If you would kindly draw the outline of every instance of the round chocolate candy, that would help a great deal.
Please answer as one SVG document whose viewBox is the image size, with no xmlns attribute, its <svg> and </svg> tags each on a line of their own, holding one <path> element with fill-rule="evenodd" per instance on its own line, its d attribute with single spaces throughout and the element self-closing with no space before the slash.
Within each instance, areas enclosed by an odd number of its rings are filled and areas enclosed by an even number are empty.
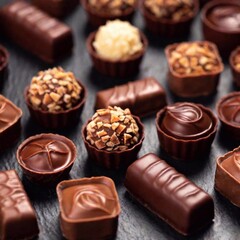
<svg viewBox="0 0 240 240">
<path fill-rule="evenodd" d="M 63 136 L 55 134 L 41 134 L 29 138 L 24 141 L 19 147 L 17 151 L 17 158 L 19 163 L 27 177 L 31 180 L 37 182 L 41 183 L 45 183 L 57 180 L 59 178 L 64 174 L 66 174 L 70 171 L 76 157 L 76 148 L 72 141 Z"/>
</svg>

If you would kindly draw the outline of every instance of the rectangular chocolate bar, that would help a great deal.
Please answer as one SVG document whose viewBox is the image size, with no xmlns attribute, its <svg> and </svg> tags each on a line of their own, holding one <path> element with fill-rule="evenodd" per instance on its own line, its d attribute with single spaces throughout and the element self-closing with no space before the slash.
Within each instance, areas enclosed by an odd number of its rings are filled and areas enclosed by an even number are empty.
<svg viewBox="0 0 240 240">
<path fill-rule="evenodd" d="M 67 15 L 79 4 L 79 0 L 57 0 L 59 1 L 53 0 L 32 0 L 32 3 L 39 8 L 51 15 L 55 17 L 59 17 L 59 18 L 63 17 Z"/>
<path fill-rule="evenodd" d="M 43 60 L 47 62 L 52 63 L 68 54 L 72 51 L 73 45 L 73 38 L 71 29 L 68 26 L 49 16 L 40 10 L 30 4 L 26 2 L 21 0 L 22 1 L 15 1 L 5 6 L 0 9 L 0 23 L 1 33 L 5 34 L 7 37 L 20 46 L 30 52 L 34 54 Z"/>
<path fill-rule="evenodd" d="M 11 170 L 7 171 L 0 171 L 0 239 L 29 239 L 34 237 L 38 235 L 39 231 L 36 216 L 34 209 L 33 209 L 19 178 L 15 170 Z"/>
<path fill-rule="evenodd" d="M 162 108 L 166 105 L 166 94 L 163 88 L 160 84 L 156 79 L 152 77 L 148 77 L 134 82 L 129 82 L 126 84 L 114 87 L 106 90 L 100 91 L 97 93 L 96 98 L 95 109 L 106 108 L 109 106 L 118 106 L 122 108 L 129 108 L 134 115 L 145 116 L 154 113 Z"/>
<path fill-rule="evenodd" d="M 144 156 L 130 165 L 127 171 L 125 182 L 125 185 L 128 191 L 142 204 L 174 228 L 175 230 L 184 235 L 189 235 L 195 233 L 210 223 L 211 223 L 214 217 L 214 205 L 213 200 L 210 195 L 209 195 L 189 180 L 183 175 L 177 172 L 174 168 L 170 166 L 164 161 L 160 159 L 155 155 L 150 153 Z"/>
</svg>

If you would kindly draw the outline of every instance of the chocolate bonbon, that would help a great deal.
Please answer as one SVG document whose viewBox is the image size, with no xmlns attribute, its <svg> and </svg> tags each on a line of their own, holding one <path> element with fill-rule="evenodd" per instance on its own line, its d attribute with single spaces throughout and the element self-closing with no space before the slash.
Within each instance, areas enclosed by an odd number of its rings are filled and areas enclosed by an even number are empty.
<svg viewBox="0 0 240 240">
<path fill-rule="evenodd" d="M 67 15 L 78 6 L 79 2 L 78 0 L 57 0 L 59 1 L 53 0 L 32 0 L 32 3 L 42 10 L 55 17 L 63 17 Z"/>
<path fill-rule="evenodd" d="M 240 87 L 240 47 L 238 47 L 231 53 L 230 58 L 230 59 L 229 63 L 231 68 L 233 79 L 235 83 L 238 88 Z"/>
<path fill-rule="evenodd" d="M 2 81 L 3 80 L 7 70 L 9 58 L 9 54 L 6 48 L 1 45 L 0 46 L 0 81 Z M 1 82 L 0 85 L 2 84 Z"/>
<path fill-rule="evenodd" d="M 210 148 L 216 133 L 218 123 L 217 119 L 211 111 L 211 110 L 203 106 L 203 105 L 185 102 L 181 102 L 170 105 L 159 111 L 156 118 L 156 125 L 161 148 L 165 150 L 170 156 L 176 159 L 187 160 L 193 160 L 198 158 L 202 156 L 208 152 Z"/>
<path fill-rule="evenodd" d="M 37 236 L 39 232 L 36 216 L 35 212 L 29 200 L 18 176 L 15 170 L 11 170 L 7 171 L 0 171 L 0 240 L 11 239 L 30 239 Z"/>
<path fill-rule="evenodd" d="M 60 207 L 60 219 L 62 232 L 65 238 L 72 240 L 77 239 L 84 240 L 112 239 L 116 234 L 118 223 L 118 217 L 120 213 L 120 206 L 117 192 L 116 191 L 114 183 L 110 178 L 104 177 L 93 177 L 60 182 L 57 187 L 57 191 Z"/>
<path fill-rule="evenodd" d="M 63 136 L 55 134 L 40 134 L 34 136 L 27 139 L 18 147 L 17 154 L 17 158 L 18 162 L 22 168 L 27 177 L 31 180 L 38 183 L 43 184 L 55 181 L 67 174 L 68 174 L 71 169 L 76 157 L 76 148 L 73 142 L 69 139 Z"/>
<path fill-rule="evenodd" d="M 16 106 L 9 100 L 2 95 L 0 95 L 0 151 L 4 150 L 8 147 L 20 136 L 21 130 L 21 124 L 22 110 Z"/>
<path fill-rule="evenodd" d="M 106 108 L 109 106 L 118 106 L 122 108 L 129 108 L 134 115 L 143 116 L 147 116 L 145 115 L 151 114 L 159 110 L 166 105 L 166 95 L 165 91 L 155 78 L 149 77 L 133 82 L 129 82 L 126 84 L 118 86 L 105 90 L 99 91 L 96 96 L 95 109 Z"/>
<path fill-rule="evenodd" d="M 240 173 L 239 169 L 240 159 L 240 146 L 232 151 L 225 154 L 217 159 L 217 165 L 215 177 L 215 187 L 217 191 L 218 191 L 225 197 L 235 205 L 239 207 L 240 207 Z"/>
<path fill-rule="evenodd" d="M 207 225 L 211 223 L 214 218 L 214 205 L 213 200 L 210 195 L 205 192 L 189 180 L 183 175 L 179 173 L 172 167 L 168 165 L 165 161 L 150 153 L 137 160 L 127 169 L 126 178 L 124 183 L 129 193 L 135 197 L 139 202 L 174 228 L 175 230 L 184 235 L 190 235 L 195 233 Z"/>
<path fill-rule="evenodd" d="M 71 29 L 66 25 L 51 17 L 46 14 L 32 5 L 24 1 L 20 0 L 21 1 L 14 1 L 11 3 L 0 8 L 0 22 L 1 32 L 5 35 L 11 40 L 23 48 L 37 56 L 43 60 L 47 62 L 52 63 L 67 55 L 71 53 L 73 46 L 73 38 Z"/>
</svg>

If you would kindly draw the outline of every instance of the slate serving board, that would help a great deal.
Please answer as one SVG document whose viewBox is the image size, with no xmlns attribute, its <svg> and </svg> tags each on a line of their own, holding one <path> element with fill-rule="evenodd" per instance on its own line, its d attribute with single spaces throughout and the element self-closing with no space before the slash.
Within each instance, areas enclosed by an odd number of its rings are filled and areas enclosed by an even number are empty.
<svg viewBox="0 0 240 240">
<path fill-rule="evenodd" d="M 99 90 L 111 87 L 118 84 L 148 76 L 155 76 L 167 91 L 169 104 L 176 101 L 183 101 L 172 96 L 168 89 L 166 82 L 167 65 L 164 53 L 164 48 L 170 41 L 153 37 L 145 31 L 143 20 L 139 12 L 135 15 L 134 24 L 147 33 L 150 44 L 142 64 L 139 74 L 129 79 L 113 79 L 102 76 L 93 69 L 90 59 L 86 50 L 85 41 L 91 30 L 87 25 L 86 15 L 80 5 L 69 17 L 63 20 L 72 27 L 74 34 L 75 47 L 71 56 L 60 62 L 56 63 L 56 66 L 62 66 L 65 70 L 73 71 L 76 75 L 85 85 L 88 91 L 88 96 L 86 104 L 78 125 L 70 129 L 63 129 L 56 132 L 73 140 L 77 146 L 78 156 L 70 174 L 69 178 L 78 178 L 104 175 L 110 177 L 115 181 L 121 204 L 122 210 L 119 221 L 119 226 L 116 239 L 126 240 L 185 239 L 209 239 L 213 240 L 226 239 L 236 240 L 240 238 L 240 210 L 226 200 L 214 190 L 214 179 L 216 164 L 216 158 L 237 146 L 237 143 L 233 143 L 222 134 L 218 132 L 209 155 L 197 162 L 186 163 L 173 161 L 160 150 L 156 132 L 154 115 L 143 119 L 146 137 L 141 150 L 139 156 L 152 152 L 167 160 L 172 165 L 213 196 L 215 204 L 215 222 L 197 235 L 187 238 L 180 236 L 166 224 L 150 213 L 133 200 L 127 193 L 123 185 L 124 171 L 108 171 L 92 163 L 88 156 L 81 137 L 81 127 L 93 113 L 93 108 L 95 100 L 95 93 Z M 0 33 L 0 44 L 6 46 L 10 53 L 9 73 L 3 84 L 0 92 L 11 100 L 23 110 L 22 127 L 21 137 L 15 145 L 0 155 L 0 170 L 16 169 L 22 178 L 24 186 L 37 212 L 40 229 L 39 240 L 48 240 L 62 239 L 59 223 L 59 211 L 58 202 L 54 186 L 48 187 L 42 187 L 31 183 L 23 176 L 20 168 L 17 163 L 15 155 L 18 145 L 26 138 L 32 135 L 49 131 L 40 127 L 29 118 L 29 114 L 23 98 L 23 92 L 25 87 L 36 73 L 51 66 L 42 62 L 4 38 Z M 211 108 L 215 112 L 216 101 L 222 96 L 236 89 L 232 82 L 232 76 L 226 60 L 224 73 L 222 74 L 218 92 L 211 97 L 194 100 Z M 194 22 L 190 36 L 184 39 L 176 39 L 171 42 L 188 40 L 202 40 L 200 16 Z M 1 0 L 0 5 L 5 4 L 11 0 Z"/>
</svg>

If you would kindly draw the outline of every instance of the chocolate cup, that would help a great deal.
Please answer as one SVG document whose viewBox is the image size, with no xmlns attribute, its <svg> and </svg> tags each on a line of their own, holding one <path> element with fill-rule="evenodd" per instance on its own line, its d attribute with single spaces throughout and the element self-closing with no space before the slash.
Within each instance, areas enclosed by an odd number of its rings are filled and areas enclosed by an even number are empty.
<svg viewBox="0 0 240 240">
<path fill-rule="evenodd" d="M 125 168 L 129 166 L 131 163 L 137 159 L 138 152 L 140 151 L 142 144 L 143 141 L 145 137 L 144 132 L 144 126 L 141 121 L 139 117 L 132 115 L 136 122 L 139 128 L 140 134 L 140 138 L 139 142 L 132 147 L 126 150 L 122 151 L 110 151 L 102 150 L 98 149 L 89 143 L 86 139 L 86 129 L 88 124 L 91 120 L 91 119 L 83 126 L 82 131 L 82 136 L 85 146 L 90 157 L 93 160 L 99 165 L 103 166 L 108 169 L 113 169 L 117 170 L 121 168 Z"/>
<path fill-rule="evenodd" d="M 18 148 L 16 154 L 16 156 L 18 163 L 21 167 L 23 171 L 23 172 L 30 181 L 43 185 L 53 183 L 61 179 L 69 173 L 71 169 L 76 158 L 77 152 L 76 147 L 73 142 L 69 139 L 61 135 L 55 134 L 39 134 L 26 139 Z M 42 138 L 43 137 L 63 142 L 68 146 L 71 151 L 72 155 L 71 161 L 63 168 L 60 169 L 56 171 L 37 171 L 30 168 L 25 165 L 22 161 L 20 157 L 21 152 L 24 148 L 26 146 L 34 140 Z"/>
<path fill-rule="evenodd" d="M 32 105 L 29 100 L 28 95 L 29 86 L 26 87 L 24 93 L 24 97 L 31 116 L 38 124 L 45 128 L 54 129 L 69 127 L 78 122 L 80 116 L 87 98 L 87 91 L 83 84 L 82 85 L 80 81 L 78 81 L 79 85 L 82 87 L 82 91 L 80 101 L 77 105 L 68 110 L 57 112 L 50 112 L 37 109 L 34 109 Z"/>
<path fill-rule="evenodd" d="M 234 66 L 234 61 L 233 61 L 235 56 L 238 54 L 240 54 L 240 47 L 238 47 L 233 51 L 231 52 L 233 53 L 231 53 L 229 61 L 233 77 L 233 79 L 237 87 L 240 88 L 240 70 L 236 68 L 235 64 Z"/>
<path fill-rule="evenodd" d="M 193 16 L 189 17 L 183 17 L 181 20 L 177 21 L 170 20 L 164 19 L 160 19 L 155 16 L 145 8 L 144 4 L 144 0 L 140 0 L 140 5 L 141 11 L 145 20 L 145 24 L 147 29 L 152 33 L 157 35 L 166 37 L 171 38 L 175 37 L 184 36 L 188 34 L 193 20 L 197 14 L 199 10 L 199 5 L 198 0 L 194 0 L 194 3 Z"/>
<path fill-rule="evenodd" d="M 219 76 L 224 69 L 221 58 L 215 44 L 205 41 L 213 50 L 216 56 L 220 66 L 218 71 L 211 73 L 205 73 L 201 75 L 196 75 L 198 74 L 187 76 L 189 75 L 181 75 L 174 71 L 169 61 L 171 51 L 176 48 L 180 44 L 176 44 L 168 45 L 165 49 L 165 54 L 167 58 L 168 62 L 169 69 L 168 78 L 168 83 L 171 91 L 177 96 L 187 98 L 191 98 L 210 95 L 216 92 L 219 80 Z M 196 43 L 201 43 L 201 41 L 196 41 Z"/>
<path fill-rule="evenodd" d="M 238 207 L 240 207 L 240 182 L 226 170 L 225 170 L 221 164 L 224 160 L 231 156 L 234 152 L 236 152 L 240 150 L 240 146 L 232 151 L 231 151 L 222 156 L 217 159 L 217 164 L 215 176 L 215 189 L 222 195 L 230 201 L 230 202 Z"/>
<path fill-rule="evenodd" d="M 6 48 L 1 45 L 0 46 L 0 58 L 3 58 L 3 63 L 0 64 L 0 81 L 4 80 L 4 76 L 5 76 L 7 71 L 9 59 L 9 53 Z"/>
<path fill-rule="evenodd" d="M 221 5 L 235 5 L 240 6 L 240 1 L 238 0 L 213 0 L 215 1 L 211 1 L 203 7 L 202 11 L 201 16 L 202 25 L 204 38 L 209 41 L 214 42 L 217 46 L 219 50 L 221 55 L 224 57 L 228 57 L 231 52 L 239 45 L 240 34 L 240 30 L 236 31 L 227 31 L 223 28 L 217 26 L 210 22 L 208 18 L 208 13 L 215 7 Z"/>
<path fill-rule="evenodd" d="M 240 92 L 234 92 L 230 93 L 221 98 L 217 103 L 216 108 L 217 114 L 218 112 L 218 117 L 220 120 L 222 128 L 226 134 L 232 138 L 232 139 L 236 140 L 240 140 L 240 125 L 238 126 L 231 123 L 224 118 L 221 113 L 221 106 L 224 102 L 225 101 L 235 96 L 240 96 Z"/>
<path fill-rule="evenodd" d="M 110 178 L 102 176 L 103 177 L 98 177 L 75 179 L 73 180 L 63 181 L 58 184 L 56 189 L 58 197 L 60 208 L 60 219 L 61 229 L 63 234 L 65 238 L 70 239 L 94 240 L 99 239 L 112 239 L 116 235 L 118 224 L 118 218 L 120 214 L 121 209 L 117 192 L 115 186 L 114 182 Z M 116 206 L 116 213 L 108 216 L 100 217 L 93 217 L 86 219 L 82 219 L 80 216 L 79 219 L 72 219 L 68 217 L 65 213 L 63 209 L 63 197 L 62 192 L 65 188 L 77 186 L 84 183 L 91 185 L 95 183 L 100 183 L 104 184 L 110 188 L 108 189 L 112 192 L 115 202 Z M 88 199 L 84 202 L 87 203 Z M 90 198 L 90 203 L 92 203 L 91 200 Z"/>
<path fill-rule="evenodd" d="M 189 139 L 191 140 L 176 138 L 171 136 L 167 134 L 161 129 L 160 125 L 163 115 L 165 112 L 167 107 L 166 107 L 158 112 L 156 118 L 156 125 L 158 137 L 160 144 L 161 148 L 175 160 L 194 161 L 199 158 L 204 157 L 205 154 L 209 152 L 212 143 L 215 137 L 216 131 L 217 131 L 218 121 L 210 109 L 207 108 L 200 104 L 195 104 L 203 110 L 208 113 L 208 115 L 212 118 L 214 126 L 211 132 L 206 136 L 194 139 Z"/>
<path fill-rule="evenodd" d="M 80 0 L 87 14 L 89 23 L 95 28 L 105 24 L 108 20 L 113 20 L 118 19 L 131 22 L 134 15 L 135 11 L 137 7 L 137 0 L 134 6 L 127 9 L 121 14 L 117 15 L 113 15 L 109 12 L 101 13 L 102 12 L 93 11 L 92 7 L 90 6 L 88 2 L 90 0 Z"/>
<path fill-rule="evenodd" d="M 93 62 L 93 64 L 96 69 L 96 70 L 105 75 L 107 75 L 113 77 L 125 77 L 129 76 L 136 75 L 139 70 L 139 67 L 142 60 L 144 54 L 148 45 L 148 41 L 145 35 L 140 31 L 139 31 L 143 45 L 143 49 L 139 52 L 135 54 L 127 59 L 123 60 L 110 60 L 102 58 L 96 51 L 93 46 L 93 42 L 95 38 L 97 32 L 96 31 L 92 33 L 88 36 L 87 43 L 87 49 L 91 58 Z"/>
</svg>

